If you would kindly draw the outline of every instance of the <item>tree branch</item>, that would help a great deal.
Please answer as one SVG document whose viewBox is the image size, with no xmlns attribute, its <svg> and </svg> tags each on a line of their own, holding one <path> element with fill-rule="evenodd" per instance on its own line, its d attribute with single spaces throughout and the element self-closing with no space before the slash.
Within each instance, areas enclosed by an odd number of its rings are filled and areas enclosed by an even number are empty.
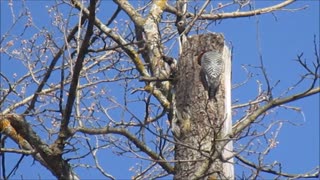
<svg viewBox="0 0 320 180">
<path fill-rule="evenodd" d="M 174 79 L 172 78 L 168 78 L 162 77 L 164 78 L 156 77 L 147 77 L 141 76 L 139 80 L 140 81 L 151 82 L 155 81 L 159 82 L 164 81 L 171 81 Z"/>
<path fill-rule="evenodd" d="M 35 153 L 35 151 L 31 150 L 23 150 L 19 149 L 7 148 L 0 148 L 0 152 L 11 153 L 23 154 L 27 155 L 31 155 Z"/>
<path fill-rule="evenodd" d="M 60 153 L 53 148 L 44 143 L 38 135 L 33 131 L 31 127 L 26 121 L 22 115 L 14 114 L 8 114 L 0 116 L 0 131 L 4 132 L 7 135 L 23 148 L 23 151 L 28 151 L 32 152 L 32 156 L 38 161 L 59 179 L 78 179 L 77 175 L 73 172 L 69 165 L 62 157 Z"/>
<path fill-rule="evenodd" d="M 251 167 L 260 171 L 262 171 L 268 173 L 285 177 L 297 179 L 295 178 L 319 178 L 319 174 L 320 172 L 318 167 L 316 172 L 311 174 L 312 173 L 298 174 L 290 174 L 279 171 L 276 171 L 271 168 L 268 168 L 261 165 L 257 165 L 252 162 L 251 162 L 239 155 L 234 156 L 240 161 L 245 164 Z"/>
<path fill-rule="evenodd" d="M 182 35 L 187 35 L 191 30 L 193 26 L 196 21 L 201 15 L 204 11 L 205 9 L 208 5 L 210 1 L 211 0 L 206 0 L 206 1 L 203 5 L 199 12 L 199 13 L 196 14 L 196 15 L 188 25 L 186 29 L 185 29 L 183 33 L 182 31 Z"/>
<path fill-rule="evenodd" d="M 29 106 L 25 111 L 24 114 L 28 114 L 31 110 L 33 110 L 38 97 L 40 93 L 50 77 L 51 74 L 57 62 L 60 58 L 64 51 L 67 47 L 67 44 L 65 44 L 54 57 L 50 64 L 46 73 L 43 78 L 43 79 L 35 92 L 33 97 Z M 72 39 L 77 31 L 78 31 L 79 27 L 77 24 L 71 31 L 67 38 L 67 43 L 69 43 Z M 81 26 L 84 22 L 84 19 L 82 16 L 81 21 Z"/>
<path fill-rule="evenodd" d="M 297 0 L 287 0 L 283 2 L 275 5 L 273 6 L 268 7 L 255 10 L 243 12 L 234 12 L 226 13 L 208 14 L 204 14 L 200 15 L 198 19 L 203 20 L 216 20 L 232 18 L 248 17 L 258 15 L 269 13 L 274 11 L 279 10 L 288 5 L 296 1 Z M 177 9 L 167 4 L 166 8 L 165 9 L 166 12 L 172 13 L 177 15 L 178 12 Z M 187 15 L 186 15 L 188 18 L 193 17 L 197 16 L 196 15 L 192 13 L 187 13 Z"/>
<path fill-rule="evenodd" d="M 61 128 L 60 126 L 59 136 L 55 143 L 59 146 L 58 147 L 61 151 L 62 153 L 64 146 L 64 142 L 68 137 L 69 139 L 68 131 L 68 127 L 74 103 L 76 97 L 76 93 L 79 81 L 81 71 L 83 66 L 83 62 L 89 46 L 90 39 L 93 33 L 93 29 L 94 25 L 96 2 L 95 0 L 91 0 L 90 2 L 89 11 L 90 9 L 90 14 L 88 17 L 89 21 L 86 33 L 79 52 L 78 51 L 78 56 L 73 70 L 73 74 L 72 79 L 68 93 L 69 95 L 67 100 L 66 107 L 63 113 L 63 118 L 61 122 Z"/>
<path fill-rule="evenodd" d="M 318 88 L 314 88 L 308 91 L 297 94 L 284 98 L 271 100 L 269 103 L 256 110 L 255 112 L 241 120 L 233 126 L 233 130 L 230 137 L 233 138 L 238 134 L 242 132 L 242 130 L 249 126 L 252 122 L 253 122 L 261 115 L 271 109 L 280 105 L 290 102 L 306 97 L 316 94 L 320 92 L 320 87 L 316 87 Z"/>
<path fill-rule="evenodd" d="M 94 135 L 95 134 L 109 134 L 113 133 L 114 134 L 118 134 L 126 137 L 130 142 L 134 143 L 136 147 L 138 147 L 141 151 L 145 153 L 154 160 L 165 170 L 170 174 L 173 174 L 174 172 L 174 168 L 164 159 L 156 153 L 151 150 L 147 145 L 138 139 L 136 139 L 138 138 L 130 133 L 130 132 L 123 128 L 115 128 L 107 126 L 108 127 L 100 128 L 86 128 L 82 127 L 76 128 L 72 130 L 72 134 L 76 133 L 77 132 L 81 132 L 81 133 Z"/>
<path fill-rule="evenodd" d="M 112 0 L 121 7 L 121 9 L 125 11 L 136 26 L 142 27 L 145 21 L 145 19 L 138 13 L 134 7 L 132 7 L 130 3 L 126 0 Z"/>
<path fill-rule="evenodd" d="M 106 26 L 97 18 L 95 18 L 95 25 L 102 31 L 109 36 L 117 43 L 121 46 L 121 47 L 132 60 L 141 76 L 150 77 L 150 76 L 144 65 L 144 64 L 139 57 L 139 54 L 135 51 L 133 46 L 129 45 L 127 45 L 128 43 L 120 36 L 114 33 L 111 29 Z M 148 85 L 149 88 L 145 89 L 149 92 L 153 94 L 166 109 L 169 109 L 170 103 L 160 90 L 152 85 Z M 154 8 L 158 10 L 159 11 L 153 12 L 157 14 L 153 14 L 149 15 L 150 18 L 156 16 L 160 16 L 162 12 L 162 8 L 164 8 L 164 2 L 167 2 L 162 0 L 158 2 L 158 1 L 154 4 Z M 89 15 L 89 11 L 79 2 L 76 0 L 74 0 L 74 6 L 80 10 L 82 9 L 83 13 L 87 16 Z M 163 56 L 160 53 L 159 56 Z"/>
<path fill-rule="evenodd" d="M 132 60 L 136 66 L 137 69 L 141 76 L 150 76 L 148 72 L 145 68 L 143 63 L 139 57 L 139 55 L 135 50 L 133 46 L 132 46 L 119 35 L 115 33 L 97 18 L 95 18 L 94 22 L 97 27 L 103 32 L 107 35 L 113 40 L 120 45 L 120 46 L 124 51 Z M 73 0 L 73 3 L 75 7 L 79 10 L 82 10 L 84 14 L 88 17 L 89 17 L 89 10 L 82 5 L 78 0 Z"/>
</svg>

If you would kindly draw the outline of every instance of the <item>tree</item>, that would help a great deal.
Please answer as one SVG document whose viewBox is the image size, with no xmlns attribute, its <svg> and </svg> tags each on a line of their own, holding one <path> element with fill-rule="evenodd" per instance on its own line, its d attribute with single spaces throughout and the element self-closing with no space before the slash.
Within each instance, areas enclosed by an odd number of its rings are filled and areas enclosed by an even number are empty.
<svg viewBox="0 0 320 180">
<path fill-rule="evenodd" d="M 174 110 L 176 115 L 172 120 L 172 128 L 176 139 L 175 148 L 175 179 L 196 179 L 209 177 L 207 179 L 234 179 L 234 175 L 232 153 L 232 141 L 228 138 L 224 138 L 227 134 L 231 133 L 231 97 L 230 99 L 231 83 L 231 67 L 230 50 L 225 46 L 223 35 L 219 34 L 207 34 L 188 38 L 183 44 L 182 53 L 179 60 L 178 69 L 175 86 L 175 103 Z M 222 71 L 214 74 L 220 74 L 220 83 L 216 79 L 214 85 L 219 83 L 219 87 L 213 97 L 208 98 L 208 94 L 204 89 L 210 90 L 208 82 L 210 82 L 209 78 L 204 71 L 204 68 L 200 69 L 198 64 L 200 60 L 201 68 L 207 65 L 201 60 L 208 51 L 212 57 L 221 57 L 222 63 L 213 64 L 214 67 L 210 66 L 209 70 L 213 70 L 220 64 Z"/>
<path fill-rule="evenodd" d="M 222 1 L 217 3 L 208 1 L 191 2 L 183 0 L 172 1 L 158 0 L 149 2 L 117 0 L 112 2 L 91 0 L 87 2 L 72 0 L 51 2 L 23 2 L 7 1 L 12 19 L 12 25 L 2 33 L 1 42 L 1 109 L 0 125 L 1 137 L 1 170 L 3 179 L 9 179 L 22 165 L 23 160 L 30 157 L 59 179 L 80 179 L 83 167 L 101 173 L 105 178 L 116 179 L 108 170 L 113 164 L 104 158 L 113 155 L 124 157 L 133 157 L 136 163 L 131 169 L 134 179 L 148 179 L 171 176 L 177 179 L 187 178 L 198 179 L 220 179 L 233 178 L 233 164 L 243 165 L 252 171 L 242 176 L 240 172 L 236 172 L 236 178 L 257 178 L 267 173 L 280 177 L 298 178 L 303 177 L 314 178 L 319 177 L 319 168 L 300 174 L 290 174 L 283 171 L 281 164 L 275 161 L 271 163 L 264 161 L 270 151 L 276 147 L 278 135 L 284 121 L 269 121 L 268 116 L 281 108 L 302 112 L 298 107 L 289 104 L 319 93 L 319 76 L 320 63 L 317 37 L 314 38 L 314 56 L 306 61 L 303 54 L 298 54 L 296 62 L 304 71 L 303 76 L 281 94 L 275 93 L 278 83 L 271 80 L 267 72 L 261 51 L 259 51 L 259 66 L 250 65 L 244 67 L 248 72 L 248 78 L 244 83 L 236 84 L 234 89 L 249 86 L 249 80 L 256 78 L 258 85 L 258 95 L 247 102 L 233 102 L 232 108 L 234 123 L 227 131 L 220 123 L 230 123 L 231 117 L 223 119 L 228 111 L 229 92 L 231 88 L 228 84 L 227 71 L 223 74 L 217 100 L 208 102 L 207 90 L 201 82 L 200 67 L 195 61 L 200 51 L 220 43 L 216 48 L 225 54 L 224 61 L 228 62 L 230 45 L 222 34 L 207 32 L 212 22 L 218 23 L 231 18 L 254 17 L 283 10 L 296 1 L 287 0 L 269 5 L 250 0 Z M 50 22 L 36 16 L 31 9 L 41 4 L 46 5 L 50 18 Z M 20 153 L 21 157 L 12 169 L 8 164 L 8 158 L 16 159 Z M 257 71 L 253 68 L 257 69 L 262 78 L 250 76 Z M 252 142 L 263 142 L 260 147 Z M 198 95 L 186 97 L 189 92 Z M 302 7 L 290 11 L 297 11 L 306 8 Z M 12 63 L 10 70 L 4 70 Z M 231 149 L 234 141 L 236 149 Z M 190 76 L 182 75 L 190 72 Z M 203 43 L 206 38 L 209 43 Z"/>
</svg>

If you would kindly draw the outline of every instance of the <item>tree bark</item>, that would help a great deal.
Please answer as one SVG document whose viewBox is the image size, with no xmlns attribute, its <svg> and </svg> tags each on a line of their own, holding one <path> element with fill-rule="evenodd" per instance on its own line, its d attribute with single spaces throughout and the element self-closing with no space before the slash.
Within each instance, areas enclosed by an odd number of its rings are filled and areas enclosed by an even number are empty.
<svg viewBox="0 0 320 180">
<path fill-rule="evenodd" d="M 232 153 L 232 142 L 230 141 L 226 146 L 222 146 L 226 142 L 222 138 L 231 131 L 231 118 L 230 85 L 231 69 L 230 50 L 225 44 L 223 35 L 211 33 L 189 37 L 183 45 L 182 53 L 178 63 L 178 69 L 175 89 L 176 91 L 176 113 L 172 123 L 172 128 L 176 138 L 175 155 L 176 162 L 174 179 L 234 179 Z M 222 55 L 224 62 L 224 71 L 221 76 L 221 82 L 216 97 L 217 101 L 208 99 L 208 93 L 201 80 L 200 71 L 201 66 L 197 63 L 197 59 L 200 53 L 204 51 L 209 51 L 214 49 L 223 54 Z"/>
</svg>

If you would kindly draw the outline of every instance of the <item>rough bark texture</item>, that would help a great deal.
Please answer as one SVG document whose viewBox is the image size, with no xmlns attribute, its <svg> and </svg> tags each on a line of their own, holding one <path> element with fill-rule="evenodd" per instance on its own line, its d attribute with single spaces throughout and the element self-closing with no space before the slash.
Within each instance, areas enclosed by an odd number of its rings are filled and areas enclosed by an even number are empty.
<svg viewBox="0 0 320 180">
<path fill-rule="evenodd" d="M 233 178 L 233 168 L 231 173 L 224 172 L 223 157 L 223 149 L 226 147 L 220 147 L 221 139 L 226 132 L 223 124 L 230 119 L 225 108 L 226 103 L 225 99 L 225 87 L 227 80 L 225 83 L 225 71 L 222 75 L 220 87 L 216 95 L 217 101 L 213 100 L 208 100 L 208 93 L 202 83 L 200 73 L 200 66 L 197 62 L 198 55 L 203 51 L 218 50 L 220 54 L 226 52 L 223 34 L 205 34 L 203 35 L 196 35 L 188 38 L 186 43 L 184 43 L 182 53 L 179 60 L 178 67 L 176 89 L 176 118 L 173 122 L 173 129 L 176 136 L 175 157 L 177 161 L 175 165 L 175 179 L 228 179 Z M 229 60 L 231 59 L 224 59 L 224 61 Z"/>
</svg>

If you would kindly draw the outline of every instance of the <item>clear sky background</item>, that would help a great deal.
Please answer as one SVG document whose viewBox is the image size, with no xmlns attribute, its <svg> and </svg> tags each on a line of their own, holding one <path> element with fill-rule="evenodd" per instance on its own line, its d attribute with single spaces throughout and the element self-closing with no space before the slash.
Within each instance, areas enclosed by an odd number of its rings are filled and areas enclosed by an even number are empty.
<svg viewBox="0 0 320 180">
<path fill-rule="evenodd" d="M 220 32 L 224 34 L 227 41 L 231 42 L 233 46 L 233 83 L 235 84 L 243 81 L 246 77 L 245 71 L 240 67 L 243 65 L 259 65 L 259 59 L 258 48 L 261 48 L 262 53 L 267 72 L 273 85 L 280 79 L 280 83 L 276 86 L 274 96 L 277 97 L 296 82 L 304 72 L 302 68 L 294 60 L 298 54 L 304 53 L 304 58 L 310 62 L 315 59 L 314 54 L 314 36 L 319 47 L 319 1 L 309 1 L 299 1 L 287 7 L 288 9 L 292 9 L 308 6 L 306 9 L 293 12 L 289 11 L 279 11 L 269 14 L 256 17 L 232 19 L 223 20 L 222 22 L 209 26 L 208 31 L 215 32 Z M 300 125 L 296 126 L 285 123 L 278 138 L 279 144 L 269 155 L 267 160 L 271 162 L 275 160 L 282 163 L 283 171 L 289 173 L 304 173 L 319 165 L 319 122 L 320 118 L 319 111 L 319 94 L 288 104 L 291 106 L 297 106 L 302 108 L 305 118 L 298 113 L 292 113 L 292 111 L 281 109 L 270 117 L 276 120 L 288 120 Z M 118 178 L 130 178 L 131 174 L 127 173 L 129 168 L 135 160 L 125 159 L 118 156 L 109 156 L 104 160 L 109 173 Z M 39 174 L 43 178 L 54 178 L 51 174 L 37 163 L 32 161 L 31 157 L 26 157 L 13 178 L 20 178 L 22 174 L 24 178 L 37 178 Z M 261 80 L 262 84 L 266 86 L 262 76 L 257 69 L 251 68 L 251 70 L 256 77 L 250 80 L 246 87 L 234 89 L 232 93 L 233 101 L 245 102 L 252 99 L 252 94 L 257 94 L 257 86 L 256 79 Z M 49 19 L 46 7 L 47 1 L 27 1 L 27 5 L 32 13 L 34 19 L 34 23 L 40 27 L 45 26 Z M 1 1 L 1 36 L 11 27 L 12 20 L 8 6 L 8 1 Z M 6 59 L 1 55 L 1 72 L 9 76 L 18 71 L 24 71 L 22 66 Z M 90 172 L 82 168 L 76 171 L 83 179 L 102 178 L 101 174 Z M 10 156 L 11 159 L 6 159 L 9 170 L 16 163 L 17 159 Z M 101 8 L 112 7 L 113 1 L 105 1 Z M 12 33 L 20 34 L 22 29 L 13 29 Z M 272 1 L 263 1 L 262 5 L 273 4 Z M 241 174 L 242 168 L 237 166 L 236 173 Z M 299 92 L 303 90 L 303 86 L 292 91 Z M 109 16 L 113 13 L 114 9 L 105 13 Z M 117 168 L 119 164 L 121 164 L 121 169 Z M 256 41 L 258 36 L 260 42 Z M 219 1 L 212 1 L 215 4 Z M 6 42 L 0 45 L 4 46 Z"/>
</svg>

